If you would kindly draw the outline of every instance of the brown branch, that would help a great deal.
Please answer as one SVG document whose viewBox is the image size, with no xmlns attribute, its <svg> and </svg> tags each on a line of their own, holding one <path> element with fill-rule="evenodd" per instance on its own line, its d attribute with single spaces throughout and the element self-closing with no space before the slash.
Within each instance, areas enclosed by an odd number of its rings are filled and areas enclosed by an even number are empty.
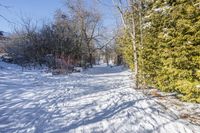
<svg viewBox="0 0 200 133">
<path fill-rule="evenodd" d="M 0 13 L 0 17 L 7 21 L 9 23 L 14 23 L 12 22 L 2 15 Z"/>
<path fill-rule="evenodd" d="M 13 23 L 14 25 L 14 22 L 12 22 L 2 15 L 0 14 L 1 19 L 2 18 L 9 23 Z M 0 7 L 6 8 L 7 9 L 11 7 L 1 4 L 0 3 Z"/>
<path fill-rule="evenodd" d="M 0 3 L 0 7 L 6 8 L 7 9 L 11 7 L 1 4 Z"/>
</svg>

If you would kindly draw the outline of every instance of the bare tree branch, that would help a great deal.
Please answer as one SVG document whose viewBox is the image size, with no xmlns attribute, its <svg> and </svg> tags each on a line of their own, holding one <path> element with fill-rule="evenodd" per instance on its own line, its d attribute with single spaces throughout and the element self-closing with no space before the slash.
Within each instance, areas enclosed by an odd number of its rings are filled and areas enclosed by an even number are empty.
<svg viewBox="0 0 200 133">
<path fill-rule="evenodd" d="M 6 8 L 7 9 L 11 7 L 1 4 L 0 3 L 0 7 Z"/>
<path fill-rule="evenodd" d="M 14 23 L 12 22 L 2 15 L 0 14 L 1 19 L 2 18 L 9 23 Z"/>
<path fill-rule="evenodd" d="M 1 19 L 2 18 L 9 23 L 12 23 L 15 24 L 9 20 L 4 16 L 0 14 Z M 0 7 L 6 8 L 7 9 L 11 7 L 1 4 L 0 3 Z"/>
</svg>

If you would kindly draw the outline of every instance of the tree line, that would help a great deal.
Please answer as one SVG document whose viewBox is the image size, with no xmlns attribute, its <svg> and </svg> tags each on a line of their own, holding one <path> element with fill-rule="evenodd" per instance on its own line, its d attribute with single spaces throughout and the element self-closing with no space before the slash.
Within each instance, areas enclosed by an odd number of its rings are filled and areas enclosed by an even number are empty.
<svg viewBox="0 0 200 133">
<path fill-rule="evenodd" d="M 123 28 L 120 28 L 120 32 L 116 41 L 117 41 L 118 53 L 122 55 L 124 60 L 135 73 L 136 80 L 136 86 L 139 88 L 154 87 L 167 92 L 178 92 L 178 97 L 185 101 L 200 102 L 200 29 L 200 0 L 126 0 L 128 1 L 113 0 L 114 5 L 120 14 L 123 25 Z"/>
<path fill-rule="evenodd" d="M 101 40 L 104 38 L 103 33 L 104 27 L 103 29 L 101 14 L 97 10 L 93 9 L 89 9 L 85 6 L 83 1 L 79 0 L 67 0 L 65 4 L 67 12 L 61 10 L 57 10 L 54 17 L 54 22 L 50 23 L 44 24 L 38 28 L 37 23 L 33 23 L 31 19 L 23 18 L 22 21 L 22 26 L 16 28 L 14 34 L 13 32 L 9 42 L 6 46 L 6 51 L 13 59 L 15 63 L 26 66 L 27 65 L 41 65 L 45 64 L 52 68 L 59 68 L 63 66 L 70 67 L 66 69 L 70 69 L 71 66 L 92 67 L 96 63 L 99 58 L 101 52 L 106 52 L 105 46 L 107 46 L 110 41 L 106 44 L 102 44 Z"/>
</svg>

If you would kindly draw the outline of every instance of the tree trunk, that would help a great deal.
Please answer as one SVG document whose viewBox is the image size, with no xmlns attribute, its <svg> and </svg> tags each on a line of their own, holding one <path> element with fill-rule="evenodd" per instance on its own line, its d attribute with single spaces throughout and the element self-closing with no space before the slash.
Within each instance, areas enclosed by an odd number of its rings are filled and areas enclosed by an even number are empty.
<svg viewBox="0 0 200 133">
<path fill-rule="evenodd" d="M 144 67 L 143 52 L 143 28 L 142 30 L 143 25 L 142 12 L 142 1 L 140 0 L 139 3 L 139 15 L 140 29 L 140 46 L 141 52 L 140 50 L 140 55 L 141 59 L 140 57 L 141 65 L 142 68 L 141 69 L 140 67 L 141 71 L 142 85 L 143 86 L 145 86 L 146 85 L 145 80 L 143 69 L 142 69 Z"/>
<path fill-rule="evenodd" d="M 134 68 L 135 82 L 136 88 L 138 88 L 138 60 L 137 49 L 136 42 L 135 33 L 135 29 L 133 29 L 132 34 L 133 32 L 132 38 L 133 52 L 134 64 Z M 133 28 L 136 28 L 134 26 L 136 25 L 133 24 Z"/>
<path fill-rule="evenodd" d="M 128 30 L 129 34 L 131 35 L 133 48 L 134 67 L 135 83 L 137 89 L 138 87 L 138 54 L 136 42 L 136 38 L 135 27 L 135 23 L 134 16 L 132 16 L 132 24 L 131 28 L 127 26 L 124 15 L 125 13 L 124 11 L 123 13 L 122 6 L 120 9 L 120 6 L 113 0 L 112 0 L 114 4 L 119 11 L 121 16 L 121 19 L 125 29 Z M 132 11 L 134 14 L 134 5 L 133 0 L 129 0 L 130 3 L 128 4 L 131 5 Z"/>
<path fill-rule="evenodd" d="M 89 55 L 89 61 L 91 69 L 93 67 L 92 58 L 93 60 L 92 54 L 91 52 Z"/>
<path fill-rule="evenodd" d="M 107 44 L 105 50 L 105 55 L 107 66 L 109 66 L 109 58 Z"/>
<path fill-rule="evenodd" d="M 106 55 L 106 60 L 107 66 L 109 66 L 109 62 L 108 55 Z"/>
<path fill-rule="evenodd" d="M 134 16 L 132 16 L 132 32 L 131 30 L 132 34 L 131 33 L 132 38 L 133 52 L 134 63 L 134 67 L 135 81 L 136 88 L 138 88 L 138 54 L 136 42 L 136 36 L 135 21 Z M 134 1 L 130 1 L 132 6 L 132 11 L 134 11 L 133 2 Z"/>
</svg>

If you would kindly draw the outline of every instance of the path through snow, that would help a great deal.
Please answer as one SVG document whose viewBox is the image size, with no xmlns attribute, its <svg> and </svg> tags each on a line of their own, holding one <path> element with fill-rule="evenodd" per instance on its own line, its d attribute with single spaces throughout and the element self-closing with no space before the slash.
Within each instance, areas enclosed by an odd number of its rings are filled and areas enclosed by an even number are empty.
<svg viewBox="0 0 200 133">
<path fill-rule="evenodd" d="M 59 133 L 63 133 L 67 132 L 74 133 L 148 133 L 154 132 L 169 133 L 197 133 L 200 131 L 200 127 L 189 124 L 186 122 L 177 118 L 176 115 L 161 106 L 151 99 L 147 98 L 141 93 L 134 90 L 130 76 L 130 72 L 119 67 L 114 67 L 112 68 L 101 65 L 82 73 L 76 73 L 66 76 L 63 75 L 55 76 L 37 71 L 26 71 L 22 72 L 19 68 L 0 68 L 0 133 L 15 133 L 30 132 L 40 133 L 45 132 L 50 133 L 54 132 Z"/>
</svg>

